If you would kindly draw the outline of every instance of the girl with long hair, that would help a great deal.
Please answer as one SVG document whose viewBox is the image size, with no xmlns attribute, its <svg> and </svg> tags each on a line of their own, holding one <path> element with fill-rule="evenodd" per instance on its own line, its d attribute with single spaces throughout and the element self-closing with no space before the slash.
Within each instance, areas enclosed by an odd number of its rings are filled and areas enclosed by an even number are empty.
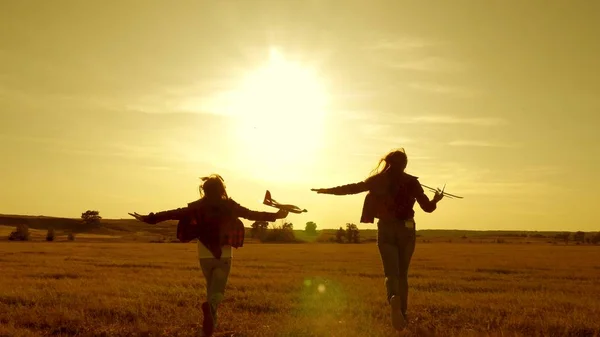
<svg viewBox="0 0 600 337">
<path fill-rule="evenodd" d="M 217 309 L 223 298 L 231 268 L 232 256 L 232 248 L 238 248 L 243 246 L 244 236 L 244 226 L 239 217 L 250 220 L 271 222 L 287 217 L 289 211 L 281 210 L 275 213 L 252 211 L 240 205 L 228 196 L 223 178 L 219 175 L 215 174 L 203 178 L 199 189 L 201 198 L 191 203 L 186 207 L 145 215 L 131 214 L 139 220 L 150 224 L 154 224 L 168 220 L 179 220 L 177 227 L 177 236 L 180 241 L 187 242 L 198 238 L 198 253 L 201 269 L 206 281 L 207 301 L 202 304 L 203 318 L 203 331 L 205 336 L 211 336 L 217 323 Z"/>
<path fill-rule="evenodd" d="M 375 218 L 378 218 L 377 227 L 378 227 L 377 242 L 383 265 L 387 295 L 387 300 L 390 305 L 392 321 L 394 328 L 402 331 L 407 325 L 408 276 L 409 265 L 415 248 L 416 236 L 416 229 L 413 207 L 416 201 L 425 212 L 430 213 L 437 209 L 437 204 L 443 197 L 443 192 L 437 191 L 431 201 L 426 195 L 417 177 L 411 175 L 405 172 L 408 161 L 407 156 L 403 149 L 392 151 L 385 156 L 371 173 L 370 177 L 363 181 L 331 188 L 310 189 L 320 194 L 345 195 L 356 194 L 368 191 L 364 201 L 361 219 L 361 223 L 373 223 Z"/>
</svg>

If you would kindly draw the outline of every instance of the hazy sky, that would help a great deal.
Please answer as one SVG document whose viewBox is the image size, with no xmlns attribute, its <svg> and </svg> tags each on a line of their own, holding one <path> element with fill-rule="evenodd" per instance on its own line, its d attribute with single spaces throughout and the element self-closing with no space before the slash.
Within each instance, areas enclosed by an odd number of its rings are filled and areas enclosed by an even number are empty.
<svg viewBox="0 0 600 337">
<path fill-rule="evenodd" d="M 599 230 L 600 225 L 593 211 L 599 199 L 600 137 L 596 130 L 600 124 L 600 3 L 596 1 L 149 1 L 38 1 L 4 0 L 0 6 L 0 213 L 77 217 L 86 209 L 97 209 L 105 217 L 127 217 L 127 211 L 147 212 L 183 206 L 197 197 L 198 177 L 217 171 L 225 177 L 230 195 L 243 205 L 256 210 L 275 210 L 261 204 L 266 189 L 270 189 L 275 199 L 307 208 L 309 213 L 289 216 L 297 229 L 312 220 L 324 229 L 359 221 L 364 194 L 343 197 L 312 194 L 311 187 L 328 187 L 362 180 L 388 150 L 404 146 L 409 156 L 408 170 L 426 184 L 440 187 L 447 182 L 447 191 L 465 196 L 465 200 L 443 200 L 434 214 L 425 214 L 417 207 L 417 228 L 568 230 Z"/>
</svg>

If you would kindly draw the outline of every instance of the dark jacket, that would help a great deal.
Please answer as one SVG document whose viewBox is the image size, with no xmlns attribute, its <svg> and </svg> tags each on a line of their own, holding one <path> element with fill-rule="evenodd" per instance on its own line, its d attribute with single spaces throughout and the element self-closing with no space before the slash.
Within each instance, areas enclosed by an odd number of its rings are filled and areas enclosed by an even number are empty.
<svg viewBox="0 0 600 337">
<path fill-rule="evenodd" d="M 188 242 L 196 238 L 206 246 L 212 253 L 215 258 L 220 258 L 222 253 L 221 248 L 225 245 L 230 245 L 235 248 L 243 247 L 245 231 L 243 224 L 239 219 L 240 217 L 250 220 L 272 222 L 276 220 L 276 213 L 252 211 L 240 205 L 231 199 L 212 201 L 203 198 L 193 202 L 189 203 L 187 207 L 149 214 L 147 222 L 153 224 L 168 220 L 178 220 L 177 231 L 177 237 L 182 242 Z"/>
<path fill-rule="evenodd" d="M 360 182 L 324 189 L 323 193 L 338 195 L 356 194 L 367 191 L 368 192 L 364 199 L 360 223 L 373 223 L 375 218 L 384 219 L 391 219 L 406 220 L 414 217 L 414 204 L 416 200 L 424 211 L 430 213 L 436 209 L 436 203 L 429 200 L 418 180 L 418 177 L 404 173 L 396 178 L 386 174 L 378 174 Z"/>
</svg>

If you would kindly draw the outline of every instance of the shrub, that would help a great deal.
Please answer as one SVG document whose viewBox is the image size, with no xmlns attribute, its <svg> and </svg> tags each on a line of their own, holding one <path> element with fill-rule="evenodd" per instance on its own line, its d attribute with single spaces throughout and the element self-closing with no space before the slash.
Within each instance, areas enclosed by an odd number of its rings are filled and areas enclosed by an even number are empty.
<svg viewBox="0 0 600 337">
<path fill-rule="evenodd" d="M 256 221 L 251 225 L 250 236 L 253 238 L 257 239 L 262 240 L 265 238 L 268 228 L 269 223 L 265 221 Z"/>
<path fill-rule="evenodd" d="M 54 241 L 55 239 L 55 230 L 53 228 L 49 228 L 46 237 L 46 241 Z"/>
<path fill-rule="evenodd" d="M 17 225 L 16 230 L 10 233 L 9 238 L 7 238 L 11 241 L 28 241 L 30 237 L 29 235 L 29 231 L 28 226 L 24 224 L 19 224 L 21 225 Z"/>
<path fill-rule="evenodd" d="M 346 231 L 341 227 L 337 230 L 336 235 L 336 242 L 341 243 L 343 243 L 344 239 L 346 236 Z"/>
<path fill-rule="evenodd" d="M 273 228 L 268 230 L 263 240 L 265 242 L 284 242 L 288 243 L 292 242 L 296 242 L 295 234 L 292 229 L 288 226 L 276 226 Z"/>
</svg>

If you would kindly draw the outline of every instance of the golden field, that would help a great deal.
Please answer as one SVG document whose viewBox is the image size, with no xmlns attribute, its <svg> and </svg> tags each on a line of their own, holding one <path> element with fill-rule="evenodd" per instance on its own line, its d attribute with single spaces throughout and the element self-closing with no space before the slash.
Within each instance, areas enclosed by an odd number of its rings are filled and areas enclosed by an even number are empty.
<svg viewBox="0 0 600 337">
<path fill-rule="evenodd" d="M 200 306 L 205 296 L 204 283 L 197 259 L 196 245 L 192 243 L 72 242 L 0 242 L 0 336 L 198 336 L 200 329 L 201 313 Z M 416 336 L 600 336 L 600 247 L 583 245 L 460 243 L 419 243 L 410 269 L 409 330 Z M 385 299 L 382 268 L 376 245 L 372 244 L 249 244 L 235 251 L 233 267 L 224 301 L 219 312 L 219 326 L 215 336 L 394 336 Z"/>
</svg>

